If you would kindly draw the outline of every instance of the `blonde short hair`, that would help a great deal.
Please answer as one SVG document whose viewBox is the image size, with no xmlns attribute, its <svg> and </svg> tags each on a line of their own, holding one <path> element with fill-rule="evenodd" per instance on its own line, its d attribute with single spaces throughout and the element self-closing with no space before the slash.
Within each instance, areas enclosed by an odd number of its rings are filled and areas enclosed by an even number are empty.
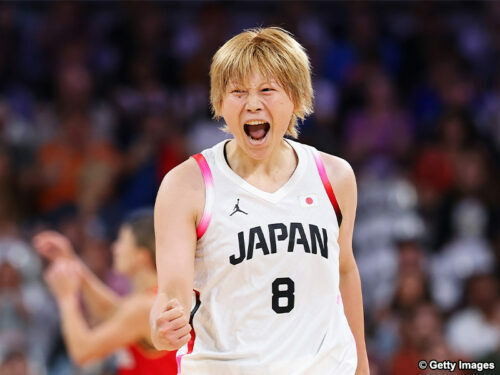
<svg viewBox="0 0 500 375">
<path fill-rule="evenodd" d="M 270 80 L 275 78 L 291 99 L 296 109 L 293 114 L 286 133 L 296 139 L 298 135 L 298 119 L 304 120 L 306 116 L 313 112 L 313 92 L 311 82 L 311 71 L 309 59 L 304 49 L 293 37 L 289 32 L 278 27 L 269 27 L 267 28 L 257 28 L 246 30 L 227 41 L 214 55 L 210 70 L 211 89 L 210 94 L 211 107 L 215 118 L 220 118 L 220 112 L 227 85 L 232 82 L 243 82 L 252 73 L 256 70 Z"/>
</svg>

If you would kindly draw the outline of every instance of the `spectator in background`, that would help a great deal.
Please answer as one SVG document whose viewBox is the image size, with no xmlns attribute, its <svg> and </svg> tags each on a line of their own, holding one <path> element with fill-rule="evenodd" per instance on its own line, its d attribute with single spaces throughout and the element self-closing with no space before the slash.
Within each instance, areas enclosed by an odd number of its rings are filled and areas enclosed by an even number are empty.
<svg viewBox="0 0 500 375">
<path fill-rule="evenodd" d="M 442 117 L 438 124 L 438 130 L 435 138 L 421 150 L 419 150 L 413 168 L 414 180 L 418 190 L 420 203 L 424 208 L 429 209 L 436 206 L 441 198 L 452 188 L 455 181 L 455 176 L 458 165 L 458 157 L 463 151 L 467 144 L 473 141 L 472 125 L 465 115 L 457 112 L 450 112 Z"/>
<path fill-rule="evenodd" d="M 467 359 L 459 356 L 452 351 L 442 336 L 439 336 L 427 343 L 427 347 L 422 351 L 422 358 L 428 361 L 434 360 L 442 362 L 445 361 L 451 361 L 457 364 L 459 360 L 465 361 Z M 428 371 L 421 373 L 427 375 L 447 375 L 451 372 L 448 370 L 443 370 L 439 371 L 427 369 Z M 453 373 L 458 375 L 467 373 L 465 372 L 467 371 L 458 369 L 458 365 Z M 481 374 L 488 375 L 494 375 L 490 374 L 486 371 Z"/>
<path fill-rule="evenodd" d="M 27 334 L 29 325 L 32 318 L 26 306 L 26 302 L 23 297 L 21 289 L 22 283 L 22 277 L 19 271 L 10 263 L 5 258 L 0 263 L 0 354 L 5 353 L 10 347 L 16 347 L 27 346 Z"/>
<path fill-rule="evenodd" d="M 426 253 L 422 246 L 420 242 L 417 238 L 404 238 L 397 241 L 398 253 L 398 265 L 400 273 L 404 273 L 419 272 L 425 275 L 428 269 L 428 261 Z"/>
<path fill-rule="evenodd" d="M 454 207 L 462 199 L 471 197 L 481 202 L 483 206 L 493 204 L 492 186 L 484 183 L 492 176 L 488 162 L 489 156 L 486 151 L 478 147 L 479 140 L 476 135 L 473 124 L 467 114 L 462 112 L 451 112 L 444 116 L 439 125 L 437 139 L 424 147 L 418 155 L 413 168 L 414 179 L 419 195 L 421 212 L 428 222 L 432 247 L 437 250 L 446 242 L 453 233 L 451 217 Z"/>
<path fill-rule="evenodd" d="M 308 144 L 313 144 L 317 147 L 329 152 L 337 154 L 340 147 L 341 139 L 339 136 L 341 129 L 340 122 L 338 121 L 339 97 L 338 87 L 331 81 L 318 78 L 312 81 L 315 94 L 315 118 L 307 119 L 301 129 L 301 138 Z"/>
<path fill-rule="evenodd" d="M 18 221 L 24 210 L 22 202 L 19 202 L 19 198 L 21 198 L 22 194 L 11 158 L 8 148 L 4 145 L 0 145 L 0 237 L 10 237 L 18 235 Z"/>
<path fill-rule="evenodd" d="M 431 301 L 429 288 L 427 279 L 423 273 L 417 269 L 408 269 L 402 268 L 398 276 L 395 292 L 391 304 L 383 308 L 378 311 L 375 320 L 375 324 L 376 328 L 375 337 L 379 351 L 379 355 L 385 359 L 392 357 L 397 349 L 404 344 L 400 342 L 399 334 L 403 328 L 401 319 L 412 314 L 416 308 L 420 305 Z"/>
<path fill-rule="evenodd" d="M 492 311 L 490 320 L 499 334 L 500 336 L 500 298 L 497 298 Z M 496 350 L 493 351 L 484 356 L 479 357 L 480 361 L 488 362 L 493 362 L 495 365 L 495 369 L 500 368 L 500 345 L 498 345 Z M 488 375 L 495 375 L 492 373 L 485 373 Z"/>
<path fill-rule="evenodd" d="M 347 87 L 360 86 L 370 76 L 371 68 L 367 62 L 379 56 L 383 69 L 393 74 L 399 70 L 400 54 L 398 45 L 380 31 L 380 20 L 373 8 L 365 3 L 357 2 L 347 4 L 344 15 L 348 22 L 346 26 L 347 36 L 334 41 L 326 54 L 325 75 L 342 86 Z"/>
<path fill-rule="evenodd" d="M 476 92 L 474 82 L 461 57 L 458 55 L 451 53 L 449 55 L 434 62 L 430 69 L 437 93 L 444 109 L 448 109 L 461 111 L 466 110 L 475 98 Z"/>
<path fill-rule="evenodd" d="M 181 162 L 185 156 L 183 137 L 166 116 L 162 113 L 149 114 L 142 117 L 138 129 L 137 135 L 130 144 L 124 158 L 120 198 L 125 211 L 129 211 L 142 206 L 153 206 L 157 189 L 164 175 L 172 168 Z"/>
<path fill-rule="evenodd" d="M 497 320 L 498 316 L 499 290 L 497 277 L 487 274 L 477 274 L 470 277 L 465 288 L 465 297 L 466 303 L 465 307 L 451 316 L 446 328 L 446 336 L 449 346 L 455 350 L 459 355 L 468 357 L 472 360 L 476 360 L 494 352 L 500 347 L 500 327 Z"/>
<path fill-rule="evenodd" d="M 5 356 L 0 364 L 0 375 L 40 375 L 43 374 L 31 365 L 23 352 L 15 350 L 10 350 Z"/>
<path fill-rule="evenodd" d="M 444 338 L 443 327 L 443 318 L 440 312 L 436 306 L 429 302 L 425 302 L 417 305 L 410 311 L 402 315 L 402 320 L 400 328 L 402 341 L 399 349 L 389 363 L 389 373 L 393 375 L 406 374 L 422 374 L 422 370 L 419 369 L 417 365 L 420 360 L 424 359 L 447 360 L 454 361 L 458 360 L 458 356 L 449 348 Z M 459 374 L 462 372 L 455 372 Z"/>
<path fill-rule="evenodd" d="M 39 260 L 25 243 L 17 238 L 0 237 L 0 358 L 12 349 L 19 349 L 28 357 L 29 361 L 41 368 L 47 359 L 55 333 L 57 322 L 55 316 L 55 307 L 47 300 L 48 294 L 39 281 L 40 265 Z"/>
<path fill-rule="evenodd" d="M 99 165 L 107 169 L 110 176 L 120 170 L 120 156 L 110 143 L 94 139 L 91 134 L 91 124 L 88 116 L 78 112 L 72 112 L 63 117 L 60 132 L 54 140 L 42 146 L 38 153 L 39 166 L 41 174 L 39 204 L 41 211 L 45 213 L 53 212 L 62 209 L 66 206 L 75 204 L 80 180 L 83 169 Z"/>
<path fill-rule="evenodd" d="M 365 88 L 365 106 L 352 114 L 347 120 L 345 137 L 347 156 L 351 163 L 360 168 L 369 164 L 374 157 L 381 157 L 396 165 L 406 160 L 413 141 L 413 126 L 409 116 L 397 101 L 397 94 L 390 77 L 385 73 L 380 71 L 368 77 Z"/>
<path fill-rule="evenodd" d="M 393 301 L 391 305 L 390 310 L 400 316 L 410 312 L 418 305 L 421 303 L 430 301 L 430 291 L 427 278 L 421 271 L 415 269 L 413 270 L 402 270 L 399 275 L 396 285 L 396 289 Z"/>
<path fill-rule="evenodd" d="M 462 292 L 466 279 L 477 273 L 493 272 L 494 266 L 494 255 L 490 245 L 484 236 L 486 226 L 487 214 L 484 208 L 477 200 L 469 198 L 461 201 L 454 207 L 453 218 L 454 235 L 451 239 L 431 260 L 430 269 L 432 276 L 432 290 L 434 299 L 444 310 L 449 311 L 456 307 L 462 297 Z"/>
<path fill-rule="evenodd" d="M 412 99 L 413 105 L 414 117 L 419 125 L 417 134 L 419 139 L 425 139 L 432 136 L 434 125 L 439 118 L 448 111 L 467 111 L 472 105 L 477 95 L 474 81 L 462 60 L 455 50 L 454 44 L 449 35 L 442 35 L 443 40 L 440 42 L 449 44 L 449 48 L 443 49 L 436 40 L 428 44 L 427 48 L 432 46 L 431 51 L 426 62 L 428 66 L 425 77 L 414 90 Z"/>
<path fill-rule="evenodd" d="M 55 331 L 57 322 L 54 317 L 55 307 L 46 302 L 47 292 L 39 282 L 40 270 L 40 262 L 23 239 L 21 223 L 26 219 L 30 206 L 26 186 L 22 183 L 19 172 L 14 163 L 12 151 L 7 145 L 1 143 L 0 148 L 0 358 L 10 350 L 14 348 L 20 349 L 28 357 L 29 361 L 42 368 L 47 358 Z"/>
<path fill-rule="evenodd" d="M 89 118 L 87 132 L 89 136 L 95 140 L 111 142 L 116 128 L 116 115 L 108 104 L 109 98 L 102 98 L 97 94 L 95 86 L 93 72 L 87 68 L 88 48 L 82 40 L 62 45 L 58 55 L 58 59 L 54 64 L 54 95 L 52 99 L 38 103 L 33 121 L 37 131 L 40 135 L 38 143 L 47 143 L 58 137 L 61 122 L 71 114 L 79 113 Z"/>
<path fill-rule="evenodd" d="M 120 148 L 125 150 L 130 147 L 136 137 L 141 136 L 141 123 L 145 117 L 151 114 L 162 114 L 169 113 L 169 117 L 176 119 L 177 114 L 182 116 L 183 110 L 180 114 L 176 113 L 176 108 L 170 106 L 170 100 L 167 90 L 159 79 L 158 74 L 159 69 L 155 61 L 150 54 L 134 56 L 131 61 L 129 68 L 130 81 L 116 86 L 113 91 L 113 98 L 116 105 L 120 123 L 115 132 L 115 137 Z"/>
<path fill-rule="evenodd" d="M 390 359 L 387 363 L 387 373 L 391 375 L 397 375 L 401 374 L 410 375 L 421 375 L 421 372 L 416 365 L 421 358 L 414 339 L 412 335 L 413 325 L 413 316 L 408 314 L 401 317 L 401 322 L 399 326 L 399 331 L 401 343 L 400 343 L 399 348 Z"/>
<path fill-rule="evenodd" d="M 117 181 L 119 174 L 117 170 L 111 165 L 99 162 L 91 162 L 82 166 L 81 171 L 79 175 L 74 210 L 69 214 L 73 214 L 86 235 L 97 238 L 104 238 L 111 239 L 118 228 L 121 217 L 123 217 L 124 209 L 120 203 L 118 195 L 118 185 Z"/>
<path fill-rule="evenodd" d="M 18 49 L 20 32 L 21 27 L 19 25 L 15 20 L 15 6 L 5 3 L 0 6 L 0 32 L 3 37 L 0 43 L 0 64 L 0 93 L 4 93 L 14 79 L 18 66 L 16 59 L 16 53 Z"/>
<path fill-rule="evenodd" d="M 433 286 L 433 294 L 438 302 L 444 309 L 448 310 L 456 306 L 460 298 L 462 284 L 464 280 L 475 273 L 491 272 L 494 267 L 494 254 L 486 235 L 492 220 L 491 214 L 496 204 L 495 196 L 496 192 L 495 185 L 486 182 L 493 178 L 485 155 L 485 151 L 475 146 L 464 149 L 457 157 L 456 177 L 454 187 L 444 198 L 439 211 L 439 226 L 434 234 L 436 243 L 445 245 L 439 248 L 439 252 L 432 261 Z"/>
<path fill-rule="evenodd" d="M 443 326 L 443 318 L 439 308 L 432 303 L 430 302 L 418 305 L 414 310 L 412 329 L 413 340 L 421 354 L 430 353 L 439 348 L 445 350 L 451 354 L 451 352 L 448 348 L 444 339 Z M 452 360 L 454 356 L 450 356 L 449 360 Z"/>
<path fill-rule="evenodd" d="M 477 124 L 479 132 L 485 137 L 490 139 L 498 153 L 500 149 L 500 67 L 496 73 L 495 85 L 490 90 L 485 93 L 481 104 L 477 113 Z"/>
</svg>

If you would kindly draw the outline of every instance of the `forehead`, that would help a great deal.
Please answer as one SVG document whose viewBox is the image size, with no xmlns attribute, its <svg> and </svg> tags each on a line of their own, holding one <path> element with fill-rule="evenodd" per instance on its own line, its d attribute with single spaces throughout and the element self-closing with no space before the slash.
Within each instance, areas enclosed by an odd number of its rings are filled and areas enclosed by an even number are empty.
<svg viewBox="0 0 500 375">
<path fill-rule="evenodd" d="M 275 76 L 269 75 L 264 74 L 258 70 L 256 70 L 249 73 L 243 74 L 230 78 L 228 82 L 227 86 L 245 86 L 249 87 L 256 86 L 264 84 L 268 84 L 281 86 L 279 79 Z"/>
</svg>

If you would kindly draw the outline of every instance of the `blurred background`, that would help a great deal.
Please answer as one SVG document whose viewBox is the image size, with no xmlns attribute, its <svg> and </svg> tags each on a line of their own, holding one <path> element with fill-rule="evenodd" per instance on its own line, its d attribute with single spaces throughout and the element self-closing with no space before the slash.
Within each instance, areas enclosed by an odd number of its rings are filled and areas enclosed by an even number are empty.
<svg viewBox="0 0 500 375">
<path fill-rule="evenodd" d="M 306 48 L 313 64 L 316 112 L 301 127 L 300 141 L 349 160 L 357 175 L 359 199 L 353 246 L 363 282 L 367 341 L 372 375 L 419 375 L 418 359 L 478 359 L 494 361 L 500 374 L 500 303 L 499 292 L 500 224 L 500 2 L 357 2 L 269 1 L 232 2 L 190 1 L 162 2 L 1 2 L 0 7 L 0 375 L 114 374 L 112 360 L 78 369 L 69 362 L 60 333 L 57 309 L 41 277 L 45 265 L 30 246 L 32 234 L 49 227 L 70 236 L 80 256 L 98 276 L 119 293 L 128 293 L 127 280 L 112 271 L 110 246 L 122 217 L 135 208 L 153 205 L 160 180 L 173 166 L 225 137 L 209 112 L 208 70 L 213 53 L 230 37 L 249 27 L 277 25 L 291 31 Z"/>
</svg>

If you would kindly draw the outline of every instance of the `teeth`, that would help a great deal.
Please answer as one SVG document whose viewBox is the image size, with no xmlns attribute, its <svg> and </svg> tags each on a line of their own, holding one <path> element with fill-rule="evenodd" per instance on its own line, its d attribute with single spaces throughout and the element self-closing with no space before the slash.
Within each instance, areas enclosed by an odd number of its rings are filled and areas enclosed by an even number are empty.
<svg viewBox="0 0 500 375">
<path fill-rule="evenodd" d="M 247 125 L 257 125 L 264 124 L 267 122 L 265 121 L 257 120 L 254 120 L 246 122 Z"/>
</svg>

